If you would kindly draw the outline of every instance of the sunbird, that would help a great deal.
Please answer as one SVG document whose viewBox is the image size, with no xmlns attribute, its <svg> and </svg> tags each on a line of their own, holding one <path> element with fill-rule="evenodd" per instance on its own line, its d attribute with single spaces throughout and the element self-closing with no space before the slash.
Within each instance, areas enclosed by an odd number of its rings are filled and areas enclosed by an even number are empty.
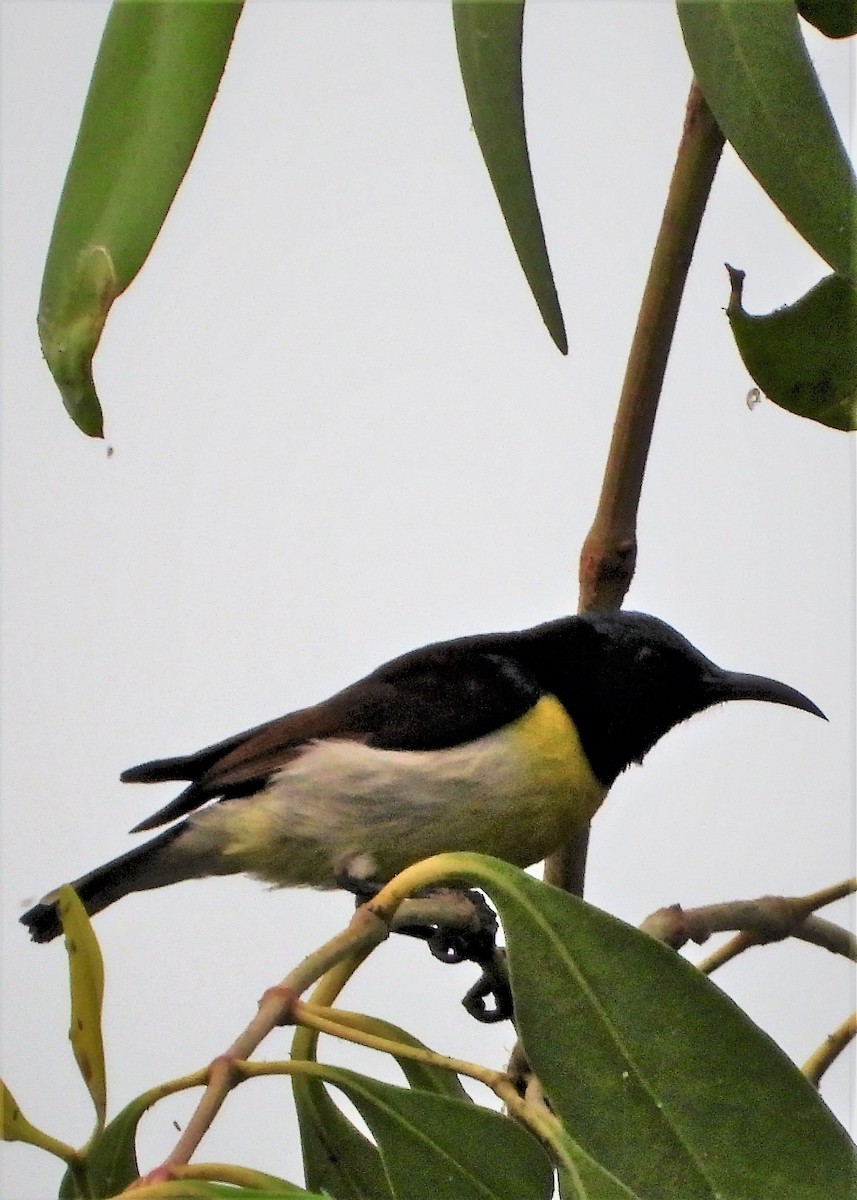
<svg viewBox="0 0 857 1200">
<path fill-rule="evenodd" d="M 721 669 L 664 621 L 638 612 L 609 612 L 566 617 L 520 631 L 483 634 L 432 644 L 397 658 L 319 704 L 287 714 L 189 755 L 146 762 L 122 773 L 123 782 L 189 781 L 174 800 L 134 827 L 134 833 L 167 825 L 165 831 L 71 883 L 91 915 L 129 894 L 207 876 L 246 873 L 271 885 L 362 889 L 385 882 L 407 866 L 442 851 L 471 851 L 495 856 L 523 868 L 541 861 L 593 817 L 619 773 L 642 758 L 673 726 L 716 704 L 737 700 L 767 701 L 825 716 L 804 694 L 774 679 Z M 61 933 L 54 891 L 20 918 L 37 942 L 49 941 Z"/>
</svg>

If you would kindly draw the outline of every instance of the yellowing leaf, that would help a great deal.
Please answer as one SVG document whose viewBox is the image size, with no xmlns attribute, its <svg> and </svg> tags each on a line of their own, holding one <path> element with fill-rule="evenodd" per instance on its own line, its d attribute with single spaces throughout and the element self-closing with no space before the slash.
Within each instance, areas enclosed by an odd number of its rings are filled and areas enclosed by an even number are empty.
<svg viewBox="0 0 857 1200">
<path fill-rule="evenodd" d="M 104 1127 L 106 1108 L 106 1078 L 101 1023 L 104 980 L 102 956 L 83 904 L 70 886 L 65 885 L 59 890 L 58 911 L 64 932 L 69 962 L 71 1001 L 71 1022 L 69 1035 L 76 1060 L 95 1107 L 98 1131 Z"/>
<path fill-rule="evenodd" d="M 74 1161 L 77 1156 L 73 1148 L 62 1143 L 32 1125 L 22 1113 L 14 1097 L 4 1082 L 0 1081 L 0 1140 L 10 1142 L 17 1141 L 31 1145 L 56 1155 L 67 1162 Z"/>
<path fill-rule="evenodd" d="M 7 1141 L 21 1141 L 33 1143 L 34 1139 L 30 1134 L 37 1132 L 22 1114 L 16 1101 L 4 1082 L 0 1079 L 0 1093 L 2 1093 L 2 1108 L 0 1112 L 0 1140 Z"/>
</svg>

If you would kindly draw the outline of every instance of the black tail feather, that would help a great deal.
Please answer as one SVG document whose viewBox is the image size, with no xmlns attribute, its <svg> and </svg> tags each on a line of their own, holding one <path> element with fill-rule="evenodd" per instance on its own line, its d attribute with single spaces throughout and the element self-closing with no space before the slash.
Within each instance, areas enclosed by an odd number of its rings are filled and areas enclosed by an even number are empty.
<svg viewBox="0 0 857 1200">
<path fill-rule="evenodd" d="M 60 934 L 62 930 L 57 908 L 54 903 L 47 904 L 42 902 L 36 905 L 18 919 L 27 927 L 34 942 L 47 942 L 52 940 Z"/>
<path fill-rule="evenodd" d="M 189 755 L 179 756 L 149 761 L 127 769 L 120 776 L 121 782 L 140 783 L 153 783 L 179 780 L 198 781 L 223 757 L 243 742 L 257 730 L 253 729 L 233 736 Z"/>
<path fill-rule="evenodd" d="M 205 803 L 211 797 L 198 783 L 191 783 L 182 793 L 156 812 L 133 827 L 130 832 L 135 833 L 147 831 L 158 827 L 185 815 Z"/>
<path fill-rule="evenodd" d="M 149 761 L 127 769 L 120 776 L 121 782 L 132 783 L 153 783 L 178 780 L 193 780 L 200 772 L 195 761 L 195 756 L 182 756 L 166 759 Z"/>
<path fill-rule="evenodd" d="M 152 869 L 164 848 L 182 831 L 183 825 L 178 825 L 71 883 L 90 915 L 97 913 L 130 892 L 162 886 L 175 881 L 175 872 L 161 872 Z M 56 901 L 50 892 L 47 897 L 18 918 L 28 929 L 34 942 L 49 942 L 62 932 Z"/>
</svg>

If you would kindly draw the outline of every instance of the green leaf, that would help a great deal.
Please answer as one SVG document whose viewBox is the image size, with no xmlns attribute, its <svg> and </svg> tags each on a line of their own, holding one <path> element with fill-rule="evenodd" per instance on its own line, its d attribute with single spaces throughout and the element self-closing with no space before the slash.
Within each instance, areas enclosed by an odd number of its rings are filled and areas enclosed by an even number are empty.
<svg viewBox="0 0 857 1200">
<path fill-rule="evenodd" d="M 322 1191 L 341 1200 L 394 1200 L 378 1150 L 342 1112 L 329 1096 L 322 1080 L 295 1075 L 292 1082 L 300 1132 L 305 1175 L 308 1186 Z"/>
<path fill-rule="evenodd" d="M 228 1200 L 271 1200 L 272 1195 L 277 1197 L 277 1200 L 289 1200 L 293 1197 L 305 1200 L 329 1200 L 329 1194 L 324 1194 L 317 1192 L 309 1192 L 295 1185 L 283 1182 L 275 1192 L 267 1191 L 214 1183 L 207 1184 L 207 1195 Z"/>
<path fill-rule="evenodd" d="M 255 1186 L 233 1184 L 211 1181 L 206 1181 L 206 1185 L 210 1190 L 207 1194 L 219 1197 L 233 1197 L 237 1200 L 270 1200 L 272 1196 L 286 1200 L 293 1197 L 302 1197 L 311 1200 L 327 1200 L 319 1193 L 311 1193 L 291 1182 L 262 1172 L 244 1170 L 241 1175 L 256 1177 Z"/>
<path fill-rule="evenodd" d="M 376 1149 L 332 1101 L 321 1079 L 296 1074 L 292 1080 L 302 1140 L 306 1177 L 310 1186 L 326 1189 L 339 1200 L 382 1200 L 392 1196 L 380 1155 Z M 457 1076 L 448 1071 L 401 1056 L 397 1060 L 410 1086 L 472 1103 Z M 344 1025 L 381 1038 L 424 1050 L 425 1046 L 405 1031 L 381 1019 L 337 1009 L 329 1015 Z M 311 1031 L 304 1029 L 296 1031 L 293 1057 L 314 1062 L 314 1037 Z"/>
<path fill-rule="evenodd" d="M 324 1067 L 329 1080 L 346 1094 L 366 1121 L 376 1139 L 397 1200 L 548 1200 L 553 1191 L 554 1170 L 537 1140 L 510 1119 L 476 1105 L 440 1095 L 396 1087 L 346 1071 Z"/>
<path fill-rule="evenodd" d="M 139 1120 L 152 1104 L 156 1094 L 150 1092 L 134 1099 L 94 1138 L 88 1147 L 85 1159 L 81 1165 L 88 1185 L 87 1194 L 94 1196 L 113 1196 L 124 1190 L 131 1182 L 139 1177 L 139 1170 L 136 1158 L 135 1141 Z M 65 1200 L 79 1195 L 77 1178 L 69 1171 L 61 1184 L 60 1196 Z"/>
<path fill-rule="evenodd" d="M 631 1190 L 590 1156 L 563 1130 L 559 1139 L 571 1163 L 560 1167 L 558 1174 L 560 1200 L 645 1200 L 641 1193 Z"/>
<path fill-rule="evenodd" d="M 529 1061 L 572 1140 L 633 1193 L 651 1200 L 843 1200 L 854 1196 L 857 1168 L 852 1143 L 799 1070 L 714 984 L 672 950 L 622 922 L 493 858 L 456 854 L 455 878 L 486 890 L 499 912 L 506 938 L 519 1033 Z"/>
<path fill-rule="evenodd" d="M 331 1098 L 322 1079 L 308 1074 L 294 1074 L 291 1079 L 300 1131 L 305 1174 L 307 1186 L 334 1196 L 339 1200 L 395 1200 L 378 1150 L 344 1114 Z M 293 1041 L 292 1058 L 314 1064 L 315 1035 L 306 1028 L 297 1028 Z"/>
<path fill-rule="evenodd" d="M 453 15 L 458 56 L 473 126 L 517 256 L 547 329 L 562 354 L 568 353 L 567 337 L 552 274 L 532 178 L 524 121 L 521 60 L 524 0 L 453 0 Z"/>
<path fill-rule="evenodd" d="M 239 0 L 185 0 L 181 3 L 163 3 L 158 0 L 117 0 L 110 11 L 93 73 L 77 139 L 59 205 L 43 277 L 38 321 L 42 350 L 71 418 L 87 435 L 103 437 L 102 413 L 92 378 L 92 361 L 110 306 L 134 278 L 147 257 L 195 151 L 223 71 L 242 4 Z"/>
<path fill-rule="evenodd" d="M 279 1200 L 290 1200 L 300 1198 L 304 1200 L 330 1200 L 330 1195 L 307 1191 L 286 1181 L 277 1181 L 276 1187 L 269 1190 L 246 1187 L 193 1178 L 181 1179 L 182 1178 L 147 1186 L 147 1195 L 165 1200 L 216 1200 L 222 1197 L 238 1200 L 270 1200 L 275 1197 Z"/>
<path fill-rule="evenodd" d="M 410 1086 L 419 1090 L 434 1092 L 467 1102 L 472 1102 L 457 1075 L 451 1071 L 435 1065 L 418 1061 L 408 1057 L 394 1055 Z M 406 1031 L 381 1019 L 345 1010 L 331 1010 L 337 1021 L 351 1028 L 422 1051 L 429 1050 L 426 1046 Z"/>
<path fill-rule="evenodd" d="M 560 1169 L 558 1176 L 560 1200 L 646 1200 L 637 1192 L 633 1192 L 604 1171 L 592 1178 L 586 1178 L 582 1172 L 573 1174 L 567 1169 Z"/>
<path fill-rule="evenodd" d="M 103 962 L 99 946 L 83 904 L 70 886 L 65 885 L 59 889 L 57 905 L 68 955 L 71 999 L 71 1018 L 69 1036 L 78 1067 L 92 1098 L 95 1109 L 97 1131 L 103 1129 L 106 1111 L 106 1077 L 101 1022 L 104 982 Z"/>
<path fill-rule="evenodd" d="M 766 396 L 782 408 L 835 429 L 852 430 L 857 429 L 857 292 L 848 281 L 836 275 L 827 276 L 796 302 L 765 315 L 751 315 L 744 310 L 742 302 L 744 272 L 728 267 L 732 286 L 731 296 L 726 310 L 739 352 L 750 374 Z"/>
<path fill-rule="evenodd" d="M 857 0 L 797 0 L 798 13 L 826 36 L 837 39 L 854 35 L 857 31 Z"/>
<path fill-rule="evenodd" d="M 857 182 L 805 46 L 793 0 L 678 0 L 678 10 L 686 46 L 700 86 L 721 130 L 757 180 L 793 226 L 829 265 L 840 274 L 857 282 Z"/>
</svg>

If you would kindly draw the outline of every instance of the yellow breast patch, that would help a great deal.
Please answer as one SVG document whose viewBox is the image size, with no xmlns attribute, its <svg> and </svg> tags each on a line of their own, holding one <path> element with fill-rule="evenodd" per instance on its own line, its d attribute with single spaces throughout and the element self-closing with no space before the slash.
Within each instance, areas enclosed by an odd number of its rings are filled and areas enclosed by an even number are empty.
<svg viewBox="0 0 857 1200">
<path fill-rule="evenodd" d="M 587 823 L 600 806 L 606 794 L 605 786 L 595 777 L 582 747 L 576 726 L 557 698 L 546 694 L 527 713 L 507 727 L 504 733 L 520 751 L 526 763 L 524 771 L 527 787 L 542 818 L 547 818 L 549 824 L 561 823 L 571 828 Z"/>
</svg>

